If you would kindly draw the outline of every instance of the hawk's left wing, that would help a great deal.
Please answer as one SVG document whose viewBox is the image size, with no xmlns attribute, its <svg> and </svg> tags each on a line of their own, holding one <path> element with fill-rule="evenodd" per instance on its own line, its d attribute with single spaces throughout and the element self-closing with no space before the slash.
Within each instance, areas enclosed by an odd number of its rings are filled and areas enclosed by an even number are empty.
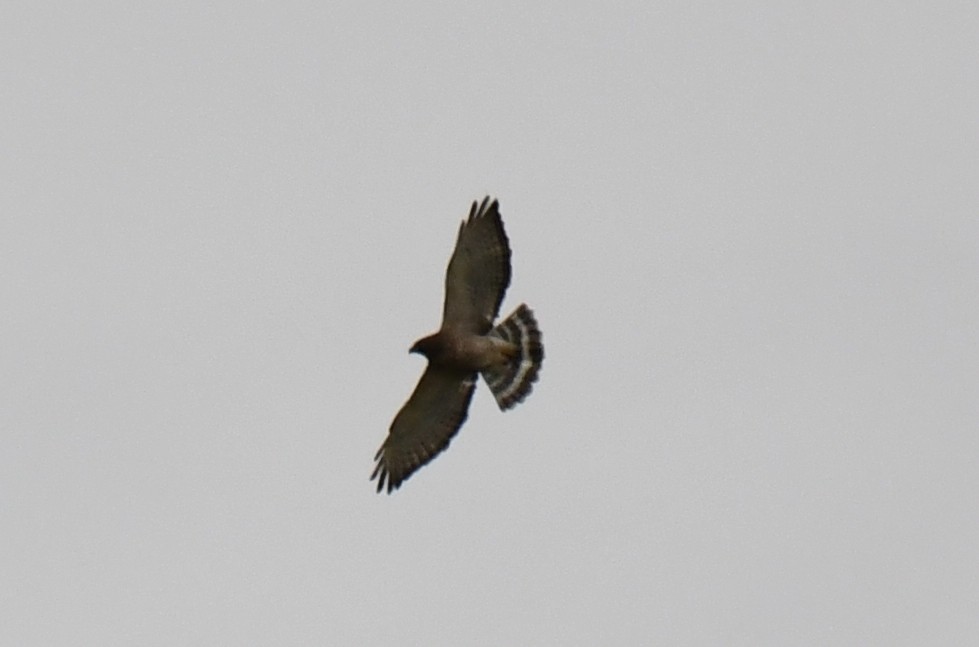
<svg viewBox="0 0 979 647">
<path fill-rule="evenodd" d="M 442 327 L 478 334 L 484 334 L 489 331 L 497 315 L 511 276 L 511 253 L 498 208 L 498 201 L 486 197 L 480 206 L 473 202 L 468 219 L 461 223 L 455 249 L 449 263 L 446 276 L 446 291 Z"/>
<path fill-rule="evenodd" d="M 388 436 L 375 456 L 376 466 L 370 479 L 378 479 L 377 492 L 387 488 L 388 493 L 399 487 L 403 481 L 445 449 L 467 417 L 467 411 L 475 388 L 476 374 L 459 373 L 429 364 L 411 396 L 394 419 Z"/>
</svg>

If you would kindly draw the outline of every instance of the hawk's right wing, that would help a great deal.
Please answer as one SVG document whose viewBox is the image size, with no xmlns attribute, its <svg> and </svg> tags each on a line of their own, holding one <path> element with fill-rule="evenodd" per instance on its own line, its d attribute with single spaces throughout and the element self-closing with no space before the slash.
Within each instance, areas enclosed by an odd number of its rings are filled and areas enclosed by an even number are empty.
<svg viewBox="0 0 979 647">
<path fill-rule="evenodd" d="M 376 465 L 370 480 L 378 479 L 377 492 L 387 488 L 388 493 L 399 487 L 401 483 L 445 449 L 465 420 L 476 382 L 476 374 L 454 372 L 429 364 L 411 396 L 394 419 L 388 436 L 375 456 Z"/>
<path fill-rule="evenodd" d="M 460 227 L 455 249 L 449 263 L 446 276 L 446 291 L 442 327 L 482 335 L 488 332 L 497 316 L 503 297 L 511 279 L 511 252 L 498 209 L 498 201 L 486 197 L 480 206 L 473 202 L 468 219 L 463 221 Z"/>
</svg>

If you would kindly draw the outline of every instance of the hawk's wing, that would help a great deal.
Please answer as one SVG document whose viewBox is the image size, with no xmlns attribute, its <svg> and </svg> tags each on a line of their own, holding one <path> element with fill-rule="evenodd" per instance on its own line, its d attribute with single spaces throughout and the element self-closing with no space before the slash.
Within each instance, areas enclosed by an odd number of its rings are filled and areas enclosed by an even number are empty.
<svg viewBox="0 0 979 647">
<path fill-rule="evenodd" d="M 477 209 L 477 203 L 473 202 L 469 218 L 461 223 L 455 249 L 448 266 L 446 278 L 446 291 L 442 327 L 480 334 L 490 331 L 511 278 L 510 249 L 498 209 L 498 202 L 487 197 Z"/>
<path fill-rule="evenodd" d="M 445 449 L 467 417 L 467 412 L 474 390 L 476 374 L 459 373 L 429 364 L 411 396 L 394 419 L 388 436 L 375 456 L 376 466 L 370 479 L 378 478 L 378 493 L 386 487 L 389 493 L 400 486 L 403 481 Z"/>
</svg>

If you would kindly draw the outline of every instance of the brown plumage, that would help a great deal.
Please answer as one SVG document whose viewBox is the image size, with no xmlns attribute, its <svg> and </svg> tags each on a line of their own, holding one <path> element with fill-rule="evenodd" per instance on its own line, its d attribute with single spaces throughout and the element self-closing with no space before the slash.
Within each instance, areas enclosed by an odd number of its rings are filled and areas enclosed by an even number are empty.
<svg viewBox="0 0 979 647">
<path fill-rule="evenodd" d="M 509 409 L 526 398 L 538 376 L 544 355 L 541 334 L 531 310 L 522 303 L 511 315 L 494 327 L 502 300 L 511 278 L 511 253 L 496 202 L 487 197 L 481 204 L 473 203 L 469 216 L 460 226 L 455 248 L 446 272 L 446 291 L 442 325 L 438 332 L 418 340 L 409 351 L 426 355 L 428 365 L 413 393 L 394 419 L 388 436 L 375 456 L 376 466 L 370 478 L 378 481 L 377 490 L 393 491 L 416 471 L 445 449 L 466 419 L 478 374 L 482 374 L 502 411 Z"/>
</svg>

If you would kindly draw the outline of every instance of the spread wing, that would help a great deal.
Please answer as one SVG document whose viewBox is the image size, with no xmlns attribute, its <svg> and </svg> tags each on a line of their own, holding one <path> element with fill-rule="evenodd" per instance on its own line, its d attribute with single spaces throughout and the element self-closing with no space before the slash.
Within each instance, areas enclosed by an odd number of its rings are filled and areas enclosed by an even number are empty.
<svg viewBox="0 0 979 647">
<path fill-rule="evenodd" d="M 498 209 L 498 202 L 487 197 L 479 206 L 473 202 L 468 219 L 463 221 L 460 227 L 455 249 L 448 266 L 446 278 L 446 291 L 442 327 L 478 334 L 484 334 L 489 331 L 498 313 L 502 300 L 511 278 L 511 252 Z"/>
<path fill-rule="evenodd" d="M 377 492 L 387 488 L 388 493 L 399 487 L 401 483 L 445 449 L 465 420 L 475 386 L 476 374 L 460 373 L 429 364 L 411 396 L 394 419 L 388 436 L 375 456 L 376 466 L 370 479 L 378 479 Z"/>
</svg>

